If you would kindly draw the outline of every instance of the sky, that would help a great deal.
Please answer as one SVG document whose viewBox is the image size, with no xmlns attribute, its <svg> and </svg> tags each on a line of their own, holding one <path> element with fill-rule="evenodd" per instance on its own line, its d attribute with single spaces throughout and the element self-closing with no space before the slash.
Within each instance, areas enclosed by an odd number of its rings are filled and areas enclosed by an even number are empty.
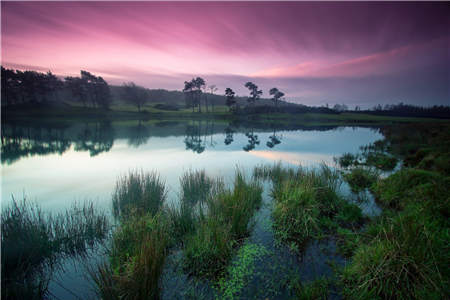
<svg viewBox="0 0 450 300">
<path fill-rule="evenodd" d="M 350 106 L 372 107 L 376 104 L 397 103 L 401 102 L 420 105 L 450 104 L 450 5 L 445 2 L 227 2 L 7 2 L 1 1 L 1 30 L 2 66 L 24 70 L 50 71 L 61 76 L 76 76 L 82 69 L 103 77 L 112 85 L 132 81 L 145 87 L 181 90 L 185 81 L 195 76 L 204 77 L 208 85 L 216 84 L 222 94 L 227 86 L 236 91 L 238 95 L 248 95 L 244 82 L 252 81 L 263 89 L 263 96 L 269 97 L 268 89 L 275 87 L 286 93 L 286 100 L 309 105 L 344 103 Z"/>
</svg>

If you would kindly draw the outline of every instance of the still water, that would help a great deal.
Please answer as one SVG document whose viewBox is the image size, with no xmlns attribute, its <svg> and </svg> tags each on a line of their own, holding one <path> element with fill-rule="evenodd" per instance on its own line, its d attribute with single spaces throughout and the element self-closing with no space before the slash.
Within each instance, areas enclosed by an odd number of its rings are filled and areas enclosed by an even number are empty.
<svg viewBox="0 0 450 300">
<path fill-rule="evenodd" d="M 153 122 L 128 121 L 124 122 L 97 122 L 75 123 L 59 122 L 46 124 L 20 123 L 7 123 L 2 125 L 2 163 L 1 201 L 2 207 L 11 202 L 12 197 L 19 200 L 24 197 L 38 203 L 44 211 L 61 212 L 68 208 L 75 202 L 93 200 L 97 206 L 107 212 L 111 212 L 111 197 L 117 177 L 132 169 L 155 170 L 160 174 L 169 188 L 168 201 L 177 202 L 180 176 L 188 169 L 205 169 L 208 175 L 222 177 L 227 182 L 231 182 L 237 166 L 249 174 L 255 165 L 279 162 L 289 165 L 300 165 L 312 167 L 322 163 L 334 166 L 333 158 L 346 152 L 357 153 L 360 147 L 383 138 L 376 128 L 319 126 L 313 127 L 263 125 L 259 124 L 242 124 L 206 121 L 161 121 Z M 90 298 L 94 296 L 85 270 L 76 268 L 77 262 L 67 261 L 58 273 L 58 279 L 52 281 L 49 288 L 52 295 L 61 299 Z M 297 259 L 285 250 L 275 247 L 272 233 L 266 228 L 258 225 L 270 220 L 270 209 L 265 208 L 258 214 L 263 221 L 258 223 L 249 241 L 255 241 L 273 250 L 272 260 L 280 256 L 289 261 Z M 175 278 L 170 274 L 171 280 L 165 280 L 163 298 L 180 297 L 172 293 L 187 285 L 186 278 Z M 309 263 L 318 257 L 318 245 L 312 245 Z M 270 198 L 266 189 L 265 201 L 270 205 Z M 261 273 L 270 274 L 270 270 L 262 270 Z M 307 270 L 309 265 L 303 265 Z M 91 259 L 96 262 L 97 257 Z"/>
<path fill-rule="evenodd" d="M 251 170 L 255 165 L 280 161 L 288 164 L 310 166 L 323 162 L 332 165 L 334 156 L 338 156 L 346 152 L 357 152 L 361 146 L 382 138 L 376 129 L 356 127 L 321 127 L 284 130 L 280 129 L 252 128 L 202 121 L 174 122 L 142 123 L 135 122 L 113 123 L 55 124 L 40 127 L 30 123 L 28 126 L 4 124 L 2 130 L 2 205 L 8 203 L 13 195 L 18 200 L 24 196 L 39 203 L 43 209 L 57 211 L 70 207 L 72 202 L 92 199 L 101 207 L 109 207 L 112 193 L 117 177 L 131 169 L 157 170 L 169 186 L 169 200 L 175 201 L 178 191 L 180 174 L 189 169 L 205 169 L 209 175 L 222 177 L 230 181 L 237 166 L 245 170 Z M 274 136 L 279 143 L 272 143 Z"/>
</svg>

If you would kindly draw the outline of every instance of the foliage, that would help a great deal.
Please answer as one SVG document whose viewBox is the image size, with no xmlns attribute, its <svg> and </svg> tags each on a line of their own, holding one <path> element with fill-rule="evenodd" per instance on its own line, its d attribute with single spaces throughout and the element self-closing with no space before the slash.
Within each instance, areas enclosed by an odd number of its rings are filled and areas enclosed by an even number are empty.
<svg viewBox="0 0 450 300">
<path fill-rule="evenodd" d="M 122 86 L 122 90 L 123 98 L 126 102 L 130 103 L 138 108 L 139 113 L 140 112 L 142 107 L 144 106 L 148 99 L 148 94 L 147 89 L 144 88 L 136 85 L 132 82 L 129 83 L 124 83 Z"/>
<path fill-rule="evenodd" d="M 373 189 L 378 201 L 386 207 L 397 208 L 397 209 L 404 208 L 410 198 L 414 197 L 424 184 L 432 184 L 438 181 L 441 182 L 439 174 L 433 172 L 415 169 L 403 169 L 384 179 L 380 180 L 374 185 Z"/>
</svg>

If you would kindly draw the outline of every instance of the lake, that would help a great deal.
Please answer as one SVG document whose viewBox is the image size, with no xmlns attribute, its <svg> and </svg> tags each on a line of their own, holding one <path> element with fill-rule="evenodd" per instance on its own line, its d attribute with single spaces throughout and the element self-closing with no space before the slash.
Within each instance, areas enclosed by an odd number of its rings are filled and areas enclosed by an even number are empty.
<svg viewBox="0 0 450 300">
<path fill-rule="evenodd" d="M 229 184 L 237 167 L 250 174 L 254 166 L 279 162 L 289 165 L 298 165 L 313 167 L 323 163 L 334 167 L 333 158 L 347 152 L 356 153 L 360 147 L 383 138 L 376 127 L 298 126 L 231 123 L 193 120 L 187 121 L 160 120 L 156 121 L 90 122 L 51 122 L 40 124 L 30 122 L 2 123 L 2 164 L 1 203 L 3 207 L 12 201 L 12 197 L 19 200 L 24 197 L 39 204 L 44 211 L 62 212 L 74 203 L 90 199 L 101 209 L 111 213 L 111 197 L 118 176 L 126 174 L 130 169 L 141 169 L 145 171 L 157 171 L 165 181 L 169 189 L 168 202 L 177 203 L 179 191 L 179 178 L 185 171 L 205 169 L 208 175 L 223 178 Z M 82 276 L 84 271 L 65 261 L 57 279 L 50 284 L 50 291 L 56 298 L 75 299 L 93 294 L 86 291 L 90 283 Z M 165 282 L 164 298 L 179 297 L 171 292 L 186 283 L 187 278 L 173 279 Z M 250 236 L 254 240 L 261 239 L 273 244 L 273 237 L 264 237 L 265 232 Z M 258 218 L 270 219 L 270 208 L 259 213 Z M 286 250 L 275 250 L 288 257 L 294 259 Z M 270 203 L 270 198 L 266 190 L 265 202 Z M 262 230 L 259 222 L 255 228 L 255 232 Z M 312 259 L 318 252 L 310 250 Z M 310 265 L 312 260 L 306 260 Z"/>
</svg>

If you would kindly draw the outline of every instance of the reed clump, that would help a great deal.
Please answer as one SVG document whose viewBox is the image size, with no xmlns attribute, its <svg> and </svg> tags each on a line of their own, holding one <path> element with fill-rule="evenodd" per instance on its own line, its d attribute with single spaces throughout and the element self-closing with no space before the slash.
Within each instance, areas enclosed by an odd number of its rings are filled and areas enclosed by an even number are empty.
<svg viewBox="0 0 450 300">
<path fill-rule="evenodd" d="M 303 249 L 307 242 L 314 238 L 320 238 L 329 233 L 334 233 L 339 226 L 347 227 L 362 224 L 362 212 L 357 206 L 346 201 L 339 196 L 337 191 L 341 183 L 339 172 L 323 164 L 318 168 L 314 169 L 296 168 L 282 168 L 278 163 L 272 167 L 268 166 L 259 167 L 254 175 L 272 179 L 273 184 L 272 195 L 275 200 L 273 215 L 275 232 L 281 240 L 298 249 Z"/>
<path fill-rule="evenodd" d="M 261 204 L 261 199 L 262 187 L 256 182 L 247 182 L 242 172 L 237 171 L 235 178 L 234 185 L 232 190 L 223 190 L 209 199 L 206 204 L 204 213 L 200 219 L 197 227 L 195 231 L 187 237 L 184 252 L 184 258 L 186 269 L 197 275 L 203 275 L 215 277 L 224 271 L 224 269 L 231 257 L 234 250 L 249 233 L 249 223 L 255 211 Z"/>
<path fill-rule="evenodd" d="M 112 198 L 113 210 L 115 217 L 125 217 L 136 214 L 144 215 L 148 213 L 154 215 L 160 210 L 167 197 L 167 190 L 164 182 L 156 172 L 145 172 L 142 170 L 132 170 L 127 174 L 119 177 L 116 183 L 115 189 Z"/>
<path fill-rule="evenodd" d="M 50 273 L 62 258 L 86 254 L 88 249 L 92 248 L 106 237 L 109 230 L 109 224 L 105 214 L 95 209 L 92 202 L 87 202 L 82 205 L 74 204 L 71 209 L 59 214 L 43 213 L 39 205 L 23 200 L 18 202 L 13 199 L 12 204 L 3 209 L 1 216 L 1 239 L 2 245 L 1 250 L 2 272 L 2 298 L 6 299 L 25 296 L 31 299 L 35 296 L 34 292 L 41 296 L 45 295 L 47 283 L 37 278 L 42 278 L 46 277 L 45 273 Z"/>
</svg>

